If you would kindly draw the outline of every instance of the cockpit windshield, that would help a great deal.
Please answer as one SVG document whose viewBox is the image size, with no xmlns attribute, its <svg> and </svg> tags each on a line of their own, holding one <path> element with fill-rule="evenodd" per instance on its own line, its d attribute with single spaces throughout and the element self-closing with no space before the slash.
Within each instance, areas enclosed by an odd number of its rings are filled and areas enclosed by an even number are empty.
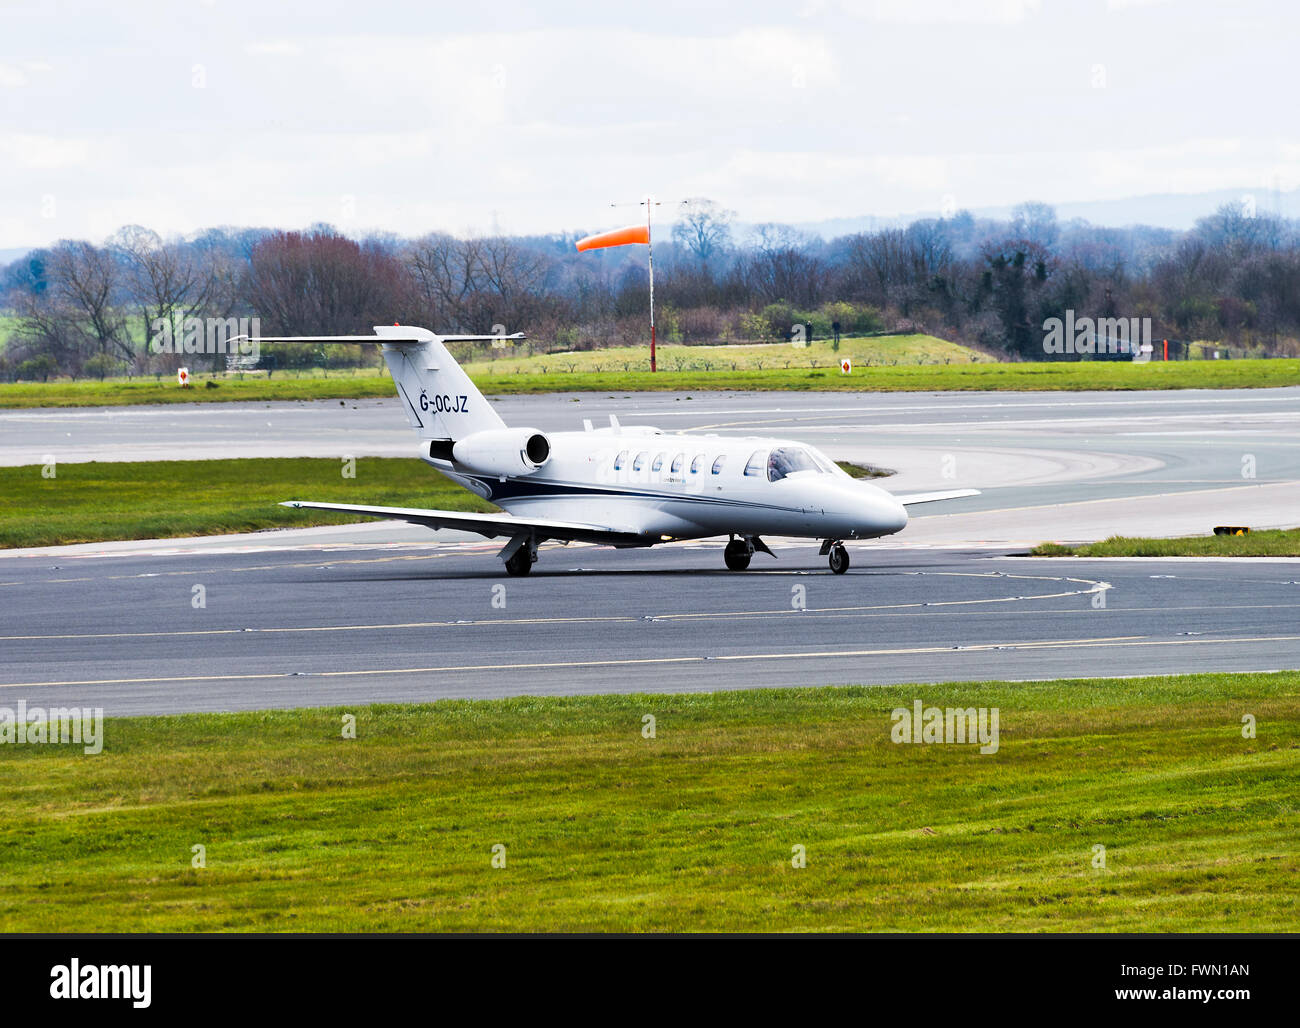
<svg viewBox="0 0 1300 1028">
<path fill-rule="evenodd" d="M 827 474 L 844 476 L 845 472 L 828 459 L 825 455 L 814 449 L 808 451 L 812 458 L 823 472 Z"/>
<path fill-rule="evenodd" d="M 768 459 L 768 477 L 771 482 L 778 481 L 793 473 L 805 471 L 811 471 L 819 473 L 830 473 L 830 469 L 824 465 L 824 461 L 819 461 L 807 450 L 797 447 L 776 447 L 771 452 Z"/>
</svg>

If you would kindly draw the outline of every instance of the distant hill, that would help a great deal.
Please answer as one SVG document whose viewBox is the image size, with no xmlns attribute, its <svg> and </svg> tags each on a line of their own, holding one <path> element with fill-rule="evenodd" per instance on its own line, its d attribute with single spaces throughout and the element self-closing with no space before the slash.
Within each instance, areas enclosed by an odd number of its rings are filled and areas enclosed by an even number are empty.
<svg viewBox="0 0 1300 1028">
<path fill-rule="evenodd" d="M 1291 218 L 1300 218 L 1300 188 L 1291 191 L 1244 187 L 1187 194 L 1153 194 L 1106 200 L 1071 202 L 1042 201 L 1054 207 L 1059 222 L 1081 219 L 1094 225 L 1112 227 L 1143 225 L 1180 230 L 1191 229 L 1198 219 L 1208 216 L 1225 203 L 1241 204 L 1246 197 L 1252 197 L 1257 210 Z M 891 215 L 862 215 L 791 224 L 792 228 L 828 239 L 861 232 L 906 226 L 917 220 L 940 217 L 938 208 Z M 1009 220 L 1015 205 L 968 208 L 978 218 Z M 36 248 L 28 247 L 0 248 L 0 265 L 11 263 Z M 734 238 L 743 239 L 753 232 L 757 223 L 738 222 L 733 225 Z"/>
<path fill-rule="evenodd" d="M 1155 194 L 1110 200 L 1052 203 L 1060 222 L 1082 219 L 1096 225 L 1119 227 L 1138 224 L 1182 230 L 1190 229 L 1198 219 L 1207 216 L 1225 203 L 1242 203 L 1244 197 L 1251 196 L 1258 211 L 1275 213 L 1287 217 L 1300 217 L 1300 190 L 1279 191 L 1243 188 L 1189 194 Z M 923 210 L 892 216 L 865 216 L 832 219 L 799 224 L 795 228 L 830 239 L 838 236 L 890 227 L 904 226 L 918 219 L 939 217 L 940 210 Z M 976 217 L 1003 219 L 1010 217 L 1014 205 L 970 209 Z"/>
</svg>

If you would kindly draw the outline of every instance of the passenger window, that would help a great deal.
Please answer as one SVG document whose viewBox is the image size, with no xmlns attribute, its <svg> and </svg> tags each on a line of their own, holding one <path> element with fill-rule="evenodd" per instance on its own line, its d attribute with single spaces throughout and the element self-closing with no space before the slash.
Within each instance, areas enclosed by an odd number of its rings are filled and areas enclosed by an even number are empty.
<svg viewBox="0 0 1300 1028">
<path fill-rule="evenodd" d="M 655 458 L 652 464 L 651 469 L 652 472 L 658 472 L 662 467 L 667 455 L 664 453 L 660 453 Z"/>
<path fill-rule="evenodd" d="M 614 465 L 614 470 L 617 471 L 622 470 L 625 465 L 628 455 L 628 451 L 625 450 L 620 452 L 615 458 Z"/>
<path fill-rule="evenodd" d="M 749 476 L 761 476 L 764 472 L 766 463 L 765 452 L 761 450 L 753 452 L 744 470 L 744 475 Z"/>
<path fill-rule="evenodd" d="M 644 465 L 645 461 L 649 455 L 647 451 L 643 451 L 636 456 L 633 465 L 633 471 L 640 471 Z"/>
<path fill-rule="evenodd" d="M 683 453 L 678 453 L 673 459 L 671 467 L 671 472 L 676 473 L 680 472 L 684 464 L 685 456 Z"/>
<path fill-rule="evenodd" d="M 726 459 L 725 455 L 718 457 L 713 464 L 712 469 L 712 474 L 716 475 L 720 474 Z"/>
<path fill-rule="evenodd" d="M 705 459 L 705 454 L 698 454 L 692 461 L 690 468 L 692 474 L 698 473 Z"/>
</svg>

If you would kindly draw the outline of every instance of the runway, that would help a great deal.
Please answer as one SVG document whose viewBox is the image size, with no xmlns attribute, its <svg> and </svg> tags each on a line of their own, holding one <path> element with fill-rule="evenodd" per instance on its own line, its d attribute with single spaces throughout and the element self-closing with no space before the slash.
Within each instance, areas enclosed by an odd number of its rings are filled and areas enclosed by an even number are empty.
<svg viewBox="0 0 1300 1028">
<path fill-rule="evenodd" d="M 777 686 L 1101 676 L 1300 668 L 1300 561 L 1084 561 L 1017 558 L 1034 541 L 1207 532 L 1218 522 L 1266 527 L 1300 524 L 1300 389 L 1121 394 L 749 394 L 517 397 L 497 402 L 506 421 L 552 430 L 577 427 L 583 417 L 708 432 L 786 436 L 813 442 L 833 456 L 897 469 L 882 485 L 899 492 L 974 486 L 982 496 L 920 508 L 899 537 L 851 546 L 853 569 L 836 577 L 806 541 L 770 540 L 780 559 L 757 555 L 748 573 L 726 573 L 716 540 L 632 552 L 547 545 L 531 577 L 507 579 L 495 554 L 500 544 L 388 522 L 204 539 L 99 544 L 0 553 L 0 705 L 99 706 L 108 715 L 613 691 L 673 692 Z M 331 403 L 0 412 L 0 461 L 242 457 L 410 455 L 415 447 L 394 402 Z"/>
<path fill-rule="evenodd" d="M 1300 666 L 1300 561 L 1086 561 L 1017 559 L 974 553 L 858 546 L 848 575 L 831 576 L 813 546 L 788 544 L 743 575 L 720 570 L 716 545 L 698 544 L 645 552 L 550 546 L 528 579 L 505 579 L 489 545 L 437 544 L 428 547 L 304 549 L 251 553 L 204 552 L 49 562 L 4 561 L 0 589 L 5 608 L 0 705 L 101 706 L 107 715 L 620 691 L 668 692 L 804 685 L 1107 676 L 1207 670 L 1262 670 Z M 206 606 L 193 606 L 198 585 Z"/>
</svg>

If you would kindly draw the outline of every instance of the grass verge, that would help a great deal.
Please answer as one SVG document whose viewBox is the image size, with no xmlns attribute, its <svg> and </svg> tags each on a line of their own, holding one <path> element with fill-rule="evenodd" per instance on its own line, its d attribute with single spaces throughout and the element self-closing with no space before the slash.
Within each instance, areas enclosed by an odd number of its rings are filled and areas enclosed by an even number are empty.
<svg viewBox="0 0 1300 1028">
<path fill-rule="evenodd" d="M 1294 931 L 1300 917 L 1300 672 L 1012 684 L 988 683 L 448 702 L 355 708 L 357 738 L 340 738 L 342 709 L 110 719 L 102 754 L 88 757 L 72 746 L 0 745 L 0 931 L 505 930 Z M 999 708 L 1000 749 L 986 756 L 970 745 L 893 745 L 890 711 L 921 697 L 928 705 Z M 1258 738 L 1242 738 L 1245 714 L 1256 718 Z M 646 713 L 657 718 L 655 739 L 641 735 Z M 807 867 L 791 866 L 795 846 L 806 847 Z M 490 864 L 496 845 L 505 846 L 506 867 Z M 194 846 L 204 846 L 206 867 L 192 867 Z"/>
<path fill-rule="evenodd" d="M 812 341 L 800 346 L 787 343 L 708 345 L 659 344 L 656 355 L 659 373 L 720 373 L 744 371 L 833 369 L 837 374 L 841 358 L 849 358 L 856 368 L 919 365 L 965 365 L 977 362 L 995 362 L 992 356 L 924 333 L 866 337 L 844 337 L 838 350 L 827 340 Z M 556 372 L 587 373 L 649 371 L 648 345 L 526 355 L 492 349 L 487 359 L 467 361 L 463 366 L 472 375 L 518 375 Z"/>
<path fill-rule="evenodd" d="M 699 371 L 560 371 L 547 364 L 547 372 L 513 374 L 513 363 L 503 360 L 491 372 L 473 375 L 476 386 L 489 395 L 595 392 L 610 394 L 644 391 L 985 391 L 1042 391 L 1256 388 L 1300 385 L 1300 358 L 1153 363 L 1142 365 L 1110 361 L 944 364 L 855 367 L 851 375 L 842 375 L 837 368 L 777 368 Z M 67 382 L 0 384 L 0 407 L 21 408 L 238 401 L 280 401 L 393 397 L 392 380 L 385 374 L 332 377 L 215 379 L 213 389 L 203 380 L 193 388 L 181 389 L 173 382 L 141 381 Z"/>
<path fill-rule="evenodd" d="M 837 466 L 853 478 L 862 479 L 872 479 L 886 477 L 896 474 L 896 470 L 883 468 L 873 465 L 864 465 L 843 461 L 836 461 Z"/>
<path fill-rule="evenodd" d="M 292 499 L 489 512 L 497 508 L 442 477 L 421 461 L 409 458 L 360 458 L 355 463 L 355 478 L 342 478 L 343 461 L 327 459 L 269 458 L 219 461 L 187 461 L 57 464 L 54 478 L 43 477 L 41 466 L 0 467 L 0 547 L 23 547 L 127 539 L 158 538 L 254 531 L 268 528 L 350 523 L 372 519 L 278 506 L 280 501 Z"/>
<path fill-rule="evenodd" d="M 1259 531 L 1240 536 L 1230 535 L 1216 535 L 1163 539 L 1112 537 L 1096 543 L 1077 545 L 1041 543 L 1030 552 L 1033 556 L 1131 557 L 1217 556 L 1234 557 L 1259 557 L 1300 556 L 1300 528 L 1292 529 Z"/>
</svg>

